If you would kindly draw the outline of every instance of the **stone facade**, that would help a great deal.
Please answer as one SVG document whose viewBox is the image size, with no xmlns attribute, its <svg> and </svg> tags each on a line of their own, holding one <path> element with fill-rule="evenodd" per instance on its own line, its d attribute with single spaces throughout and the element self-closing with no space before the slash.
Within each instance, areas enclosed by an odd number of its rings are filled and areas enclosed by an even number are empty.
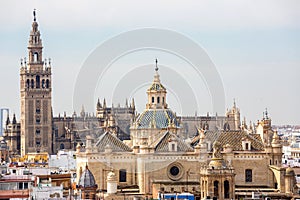
<svg viewBox="0 0 300 200">
<path fill-rule="evenodd" d="M 38 28 L 38 23 L 36 22 L 35 11 L 34 12 L 34 20 L 32 24 L 32 28 L 30 34 L 28 48 L 28 60 L 21 61 L 20 76 L 21 113 L 21 155 L 24 155 L 28 152 L 47 152 L 52 153 L 52 82 L 51 61 L 47 62 L 43 60 L 42 42 Z"/>
<path fill-rule="evenodd" d="M 166 100 L 166 91 L 160 82 L 158 73 L 156 70 L 153 83 L 148 90 L 148 102 L 144 111 L 135 118 L 130 128 L 131 140 L 120 141 L 112 132 L 107 131 L 98 138 L 87 138 L 84 146 L 77 145 L 77 162 L 81 169 L 87 162 L 101 191 L 106 189 L 106 177 L 111 171 L 115 172 L 119 189 L 136 188 L 139 194 L 150 195 L 157 198 L 165 193 L 191 192 L 200 198 L 213 197 L 220 199 L 246 198 L 251 197 L 252 193 L 260 189 L 265 190 L 264 195 L 271 195 L 283 198 L 289 198 L 286 192 L 293 193 L 295 184 L 293 172 L 288 172 L 281 166 L 282 146 L 281 141 L 277 134 L 271 127 L 271 119 L 266 115 L 255 127 L 247 126 L 245 122 L 227 122 L 221 130 L 204 129 L 200 125 L 197 130 L 197 134 L 188 144 L 180 133 L 181 126 L 180 121 L 168 107 L 165 100 L 165 106 L 158 105 L 157 98 L 162 96 Z M 235 104 L 229 113 L 240 113 Z M 235 127 L 240 126 L 240 129 L 231 130 L 228 126 Z"/>
</svg>

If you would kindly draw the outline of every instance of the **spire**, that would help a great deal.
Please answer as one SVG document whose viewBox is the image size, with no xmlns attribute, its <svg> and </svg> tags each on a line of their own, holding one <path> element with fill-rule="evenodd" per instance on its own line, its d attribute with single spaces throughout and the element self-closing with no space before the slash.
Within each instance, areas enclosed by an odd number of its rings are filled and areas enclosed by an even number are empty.
<svg viewBox="0 0 300 200">
<path fill-rule="evenodd" d="M 98 111 L 102 106 L 99 99 L 98 97 L 97 105 L 96 106 Z"/>
<path fill-rule="evenodd" d="M 166 98 L 166 94 L 167 92 L 165 87 L 161 84 L 158 72 L 158 62 L 156 58 L 155 63 L 155 70 L 154 79 L 151 85 L 148 89 L 147 91 L 148 97 L 148 102 L 146 105 L 146 109 L 157 109 L 167 108 Z"/>
<path fill-rule="evenodd" d="M 13 117 L 12 124 L 16 124 L 17 122 L 16 121 L 16 117 L 14 112 Z"/>
<path fill-rule="evenodd" d="M 82 109 L 81 110 L 80 115 L 82 118 L 85 117 L 85 112 L 84 105 L 82 105 Z"/>
<path fill-rule="evenodd" d="M 233 105 L 234 103 L 233 107 L 236 108 L 236 101 L 234 97 L 233 101 Z"/>
<path fill-rule="evenodd" d="M 32 28 L 30 32 L 29 42 L 28 46 L 29 58 L 28 62 L 29 66 L 31 64 L 37 65 L 38 63 L 38 67 L 41 68 L 43 67 L 42 50 L 42 41 L 40 37 L 40 32 L 38 29 L 38 24 L 36 20 L 36 11 L 34 8 L 33 15 L 34 18 L 32 24 Z"/>
<path fill-rule="evenodd" d="M 103 104 L 103 108 L 106 108 L 106 101 L 104 97 Z"/>
<path fill-rule="evenodd" d="M 132 98 L 131 107 L 134 108 L 135 108 L 135 103 L 134 98 Z"/>
<path fill-rule="evenodd" d="M 8 114 L 7 116 L 6 125 L 10 124 L 10 119 Z"/>
</svg>

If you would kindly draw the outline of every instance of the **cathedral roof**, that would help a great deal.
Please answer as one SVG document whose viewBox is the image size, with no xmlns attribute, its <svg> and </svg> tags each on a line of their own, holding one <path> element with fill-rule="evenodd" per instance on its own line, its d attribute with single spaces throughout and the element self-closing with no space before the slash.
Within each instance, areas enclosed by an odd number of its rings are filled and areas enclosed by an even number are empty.
<svg viewBox="0 0 300 200">
<path fill-rule="evenodd" d="M 161 129 L 166 128 L 173 123 L 177 127 L 179 127 L 179 123 L 176 118 L 176 115 L 169 109 L 146 109 L 138 118 L 136 121 L 138 130 L 139 129 L 150 128 L 157 128 Z"/>
<path fill-rule="evenodd" d="M 104 149 L 110 147 L 112 151 L 115 152 L 130 152 L 132 151 L 130 147 L 125 144 L 119 139 L 115 136 L 109 132 L 104 132 L 99 138 L 96 144 L 96 148 L 97 147 L 99 152 L 103 152 L 106 150 Z"/>
<path fill-rule="evenodd" d="M 95 187 L 96 185 L 95 179 L 93 174 L 92 173 L 88 168 L 88 167 L 87 165 L 85 170 L 82 174 L 79 180 L 79 187 L 84 187 L 82 188 L 91 187 Z"/>
<path fill-rule="evenodd" d="M 243 150 L 242 145 L 242 140 L 245 139 L 249 140 L 251 142 L 251 146 L 252 150 L 255 150 L 260 151 L 264 150 L 264 145 L 259 134 L 248 134 L 247 132 L 240 130 L 234 131 L 230 130 L 232 131 L 206 131 L 205 139 L 213 144 L 216 140 L 220 143 L 222 147 L 228 144 L 231 145 L 234 151 L 239 151 Z M 199 135 L 192 139 L 192 145 L 195 146 L 199 141 Z"/>
<path fill-rule="evenodd" d="M 170 140 L 176 140 L 177 142 L 177 151 L 180 152 L 192 152 L 193 150 L 194 149 L 187 144 L 180 138 L 175 134 L 169 131 L 165 131 L 167 132 L 162 133 L 161 137 L 160 137 L 150 146 L 154 147 L 156 152 L 169 152 L 169 144 Z"/>
</svg>

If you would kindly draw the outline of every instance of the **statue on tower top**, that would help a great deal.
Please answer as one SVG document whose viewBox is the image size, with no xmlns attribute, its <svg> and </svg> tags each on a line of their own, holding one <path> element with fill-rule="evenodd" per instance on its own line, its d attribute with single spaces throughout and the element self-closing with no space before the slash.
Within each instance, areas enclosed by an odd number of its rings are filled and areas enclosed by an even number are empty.
<svg viewBox="0 0 300 200">
<path fill-rule="evenodd" d="M 33 12 L 34 20 L 35 22 L 36 20 L 36 10 L 35 8 Z"/>
</svg>

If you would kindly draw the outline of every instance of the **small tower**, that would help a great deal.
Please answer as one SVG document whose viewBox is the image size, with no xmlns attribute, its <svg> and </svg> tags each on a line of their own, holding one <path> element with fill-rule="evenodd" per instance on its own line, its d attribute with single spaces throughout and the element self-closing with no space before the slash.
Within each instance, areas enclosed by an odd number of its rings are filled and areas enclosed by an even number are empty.
<svg viewBox="0 0 300 200">
<path fill-rule="evenodd" d="M 81 174 L 78 185 L 78 188 L 81 192 L 81 198 L 84 199 L 96 199 L 96 191 L 98 187 L 95 181 L 95 180 L 94 176 L 90 170 L 89 169 L 87 164 L 86 167 L 85 171 Z"/>
<path fill-rule="evenodd" d="M 272 157 L 273 163 L 274 165 L 281 166 L 283 152 L 282 151 L 282 143 L 281 145 L 280 139 L 277 132 L 278 131 L 274 131 L 273 138 L 271 145 L 273 150 L 273 155 L 272 153 L 273 159 Z"/>
<path fill-rule="evenodd" d="M 107 178 L 107 194 L 113 194 L 117 193 L 117 179 L 115 173 L 112 171 L 108 173 Z"/>
<path fill-rule="evenodd" d="M 23 156 L 29 152 L 45 152 L 52 153 L 52 88 L 51 79 L 52 75 L 51 70 L 51 60 L 43 61 L 43 47 L 41 37 L 36 17 L 35 9 L 33 13 L 34 17 L 31 28 L 28 46 L 28 62 L 21 62 L 20 74 L 21 114 L 21 155 Z"/>
<path fill-rule="evenodd" d="M 152 84 L 148 90 L 147 91 L 148 98 L 148 102 L 146 105 L 146 109 L 167 109 L 166 96 L 167 91 L 166 91 L 165 87 L 161 84 L 158 72 L 158 62 L 156 58 L 156 63 L 154 79 Z"/>
<path fill-rule="evenodd" d="M 234 176 L 235 176 L 233 167 L 227 165 L 221 154 L 220 149 L 221 147 L 219 142 L 215 142 L 213 146 L 213 157 L 210 162 L 208 167 L 205 167 L 200 170 L 200 179 L 201 195 L 201 199 L 206 199 L 210 195 L 210 199 L 214 198 L 222 200 L 227 199 L 235 199 L 235 185 Z"/>
<path fill-rule="evenodd" d="M 236 106 L 236 102 L 234 98 L 233 107 L 226 113 L 227 119 L 227 120 L 229 124 L 227 127 L 230 127 L 231 130 L 239 130 L 241 126 L 240 115 L 240 109 Z"/>
<path fill-rule="evenodd" d="M 271 122 L 271 118 L 269 118 L 267 108 L 265 112 L 263 112 L 263 116 L 262 120 L 258 121 L 256 129 L 257 134 L 259 134 L 260 135 L 262 140 L 265 144 L 266 145 L 270 145 L 272 141 L 273 133 Z"/>
</svg>

